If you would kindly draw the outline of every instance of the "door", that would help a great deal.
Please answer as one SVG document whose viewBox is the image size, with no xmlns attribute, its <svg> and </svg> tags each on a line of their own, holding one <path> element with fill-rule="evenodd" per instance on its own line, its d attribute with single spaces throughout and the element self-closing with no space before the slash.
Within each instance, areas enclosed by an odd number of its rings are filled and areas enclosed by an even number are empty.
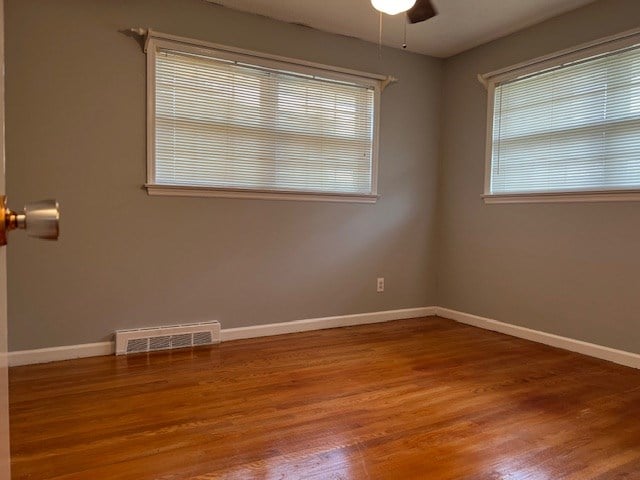
<svg viewBox="0 0 640 480">
<path fill-rule="evenodd" d="M 9 442 L 9 420 L 8 397 L 8 371 L 7 342 L 7 313 L 6 290 L 6 246 L 0 246 L 0 479 L 10 479 Z M 4 114 L 4 1 L 0 0 L 0 195 L 5 195 Z"/>
<path fill-rule="evenodd" d="M 57 241 L 58 235 L 59 211 L 57 202 L 53 200 L 47 200 L 30 203 L 24 207 L 24 211 L 16 212 L 7 208 L 5 194 L 5 147 L 4 128 L 5 124 L 4 99 L 5 72 L 4 63 L 4 0 L 0 0 L 0 480 L 10 479 L 9 419 L 8 369 L 7 318 L 7 288 L 6 253 L 7 234 L 13 229 L 25 229 L 28 236 Z"/>
</svg>

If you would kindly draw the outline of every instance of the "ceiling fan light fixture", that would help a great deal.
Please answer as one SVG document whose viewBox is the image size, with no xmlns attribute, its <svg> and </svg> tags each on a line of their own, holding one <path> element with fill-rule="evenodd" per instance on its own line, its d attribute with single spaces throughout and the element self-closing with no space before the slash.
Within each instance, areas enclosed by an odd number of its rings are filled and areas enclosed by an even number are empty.
<svg viewBox="0 0 640 480">
<path fill-rule="evenodd" d="M 395 15 L 406 11 L 412 8 L 415 4 L 417 0 L 371 0 L 371 3 L 374 8 L 379 11 L 385 13 L 389 15 Z"/>
</svg>

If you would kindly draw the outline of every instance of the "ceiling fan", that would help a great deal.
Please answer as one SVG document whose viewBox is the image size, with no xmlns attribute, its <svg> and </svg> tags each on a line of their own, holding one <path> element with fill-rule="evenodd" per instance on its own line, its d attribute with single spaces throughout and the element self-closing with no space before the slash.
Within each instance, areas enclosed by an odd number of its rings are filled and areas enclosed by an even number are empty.
<svg viewBox="0 0 640 480">
<path fill-rule="evenodd" d="M 395 15 L 406 11 L 408 22 L 413 24 L 425 21 L 437 15 L 437 12 L 430 0 L 371 0 L 371 3 L 376 10 L 391 15 Z"/>
</svg>

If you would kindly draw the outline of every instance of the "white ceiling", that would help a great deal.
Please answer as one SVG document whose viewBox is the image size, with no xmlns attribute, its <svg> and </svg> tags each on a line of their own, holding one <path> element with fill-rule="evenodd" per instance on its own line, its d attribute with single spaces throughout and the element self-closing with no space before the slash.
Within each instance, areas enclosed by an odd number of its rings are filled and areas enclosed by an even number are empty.
<svg viewBox="0 0 640 480">
<path fill-rule="evenodd" d="M 545 20 L 594 1 L 590 0 L 432 0 L 440 15 L 425 22 L 408 26 L 408 50 L 419 53 L 440 57 L 447 57 Z M 287 22 L 303 24 L 320 30 L 354 37 L 378 43 L 378 14 L 367 0 L 206 0 L 231 8 L 262 15 Z M 383 44 L 393 47 L 401 48 L 403 41 L 404 13 L 396 16 L 384 15 Z"/>
</svg>

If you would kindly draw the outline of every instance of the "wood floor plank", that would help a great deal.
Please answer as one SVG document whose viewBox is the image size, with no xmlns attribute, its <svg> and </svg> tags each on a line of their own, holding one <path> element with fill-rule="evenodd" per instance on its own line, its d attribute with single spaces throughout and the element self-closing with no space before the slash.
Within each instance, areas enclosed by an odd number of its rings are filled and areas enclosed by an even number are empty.
<svg viewBox="0 0 640 480">
<path fill-rule="evenodd" d="M 99 357 L 10 369 L 12 464 L 15 479 L 107 479 L 111 480 L 150 479 L 420 479 L 640 479 L 640 371 L 435 317 L 229 342 L 210 348 L 120 357 Z"/>
</svg>

